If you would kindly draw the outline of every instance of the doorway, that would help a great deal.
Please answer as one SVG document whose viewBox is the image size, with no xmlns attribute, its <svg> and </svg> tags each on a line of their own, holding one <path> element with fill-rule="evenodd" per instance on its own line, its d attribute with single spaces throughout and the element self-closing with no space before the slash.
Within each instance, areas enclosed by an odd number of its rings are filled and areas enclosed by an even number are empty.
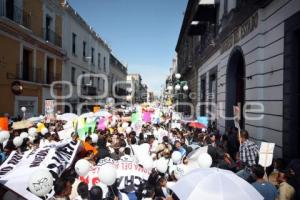
<svg viewBox="0 0 300 200">
<path fill-rule="evenodd" d="M 230 117 L 231 118 L 234 116 L 233 111 L 233 106 L 235 106 L 239 105 L 240 107 L 241 118 L 240 119 L 240 128 L 244 130 L 245 124 L 245 120 L 243 114 L 243 108 L 245 100 L 245 63 L 243 53 L 241 48 L 239 47 L 235 47 L 230 55 L 227 67 L 226 80 L 226 118 Z M 234 122 L 235 121 L 226 119 L 226 128 L 233 127 L 234 127 Z"/>
</svg>

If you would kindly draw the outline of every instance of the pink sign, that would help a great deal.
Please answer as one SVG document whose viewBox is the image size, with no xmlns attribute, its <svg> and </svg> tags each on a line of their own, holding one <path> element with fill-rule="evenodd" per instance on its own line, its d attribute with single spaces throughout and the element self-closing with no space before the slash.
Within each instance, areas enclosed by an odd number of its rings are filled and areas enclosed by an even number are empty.
<svg viewBox="0 0 300 200">
<path fill-rule="evenodd" d="M 143 121 L 147 123 L 151 122 L 151 113 L 147 111 L 148 112 L 144 112 L 143 115 Z"/>
<path fill-rule="evenodd" d="M 106 129 L 105 119 L 104 118 L 100 118 L 98 122 L 97 130 L 101 130 L 102 131 Z"/>
</svg>

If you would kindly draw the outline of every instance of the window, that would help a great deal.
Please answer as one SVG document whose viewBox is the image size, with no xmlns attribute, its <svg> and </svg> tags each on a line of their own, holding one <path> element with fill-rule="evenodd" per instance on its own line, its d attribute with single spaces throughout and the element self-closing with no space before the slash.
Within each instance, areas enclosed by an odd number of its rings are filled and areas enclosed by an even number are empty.
<svg viewBox="0 0 300 200">
<path fill-rule="evenodd" d="M 47 57 L 46 64 L 46 82 L 47 84 L 51 84 L 54 80 L 55 82 L 54 74 L 53 76 L 54 68 L 54 60 L 51 58 Z"/>
<path fill-rule="evenodd" d="M 100 88 L 100 78 L 98 76 L 98 82 L 97 80 L 98 83 L 97 88 Z"/>
<path fill-rule="evenodd" d="M 22 69 L 22 80 L 30 81 L 28 80 L 30 80 L 30 76 L 31 60 L 31 52 L 29 50 L 23 49 L 23 56 L 22 67 L 21 65 Z"/>
<path fill-rule="evenodd" d="M 89 86 L 93 86 L 93 78 L 94 77 L 90 76 L 89 84 L 92 84 Z"/>
<path fill-rule="evenodd" d="M 75 79 L 76 71 L 75 67 L 72 67 L 71 72 L 71 83 L 74 84 L 75 84 Z"/>
<path fill-rule="evenodd" d="M 86 43 L 87 42 L 83 41 L 83 58 L 85 61 L 86 57 Z"/>
<path fill-rule="evenodd" d="M 73 55 L 76 55 L 76 39 L 77 35 L 74 33 L 72 33 L 72 51 Z"/>
<path fill-rule="evenodd" d="M 91 63 L 94 64 L 94 48 L 92 46 L 91 51 Z"/>
<path fill-rule="evenodd" d="M 98 53 L 98 68 L 101 69 L 101 55 L 102 54 Z"/>
<path fill-rule="evenodd" d="M 103 69 L 105 73 L 106 71 L 106 57 L 103 58 L 103 62 L 104 64 L 103 65 Z"/>
<path fill-rule="evenodd" d="M 50 34 L 51 36 L 50 32 L 51 34 L 51 25 L 53 20 L 52 17 L 51 17 L 48 15 L 46 15 L 46 20 L 45 35 L 45 40 L 47 41 L 51 41 Z"/>
</svg>

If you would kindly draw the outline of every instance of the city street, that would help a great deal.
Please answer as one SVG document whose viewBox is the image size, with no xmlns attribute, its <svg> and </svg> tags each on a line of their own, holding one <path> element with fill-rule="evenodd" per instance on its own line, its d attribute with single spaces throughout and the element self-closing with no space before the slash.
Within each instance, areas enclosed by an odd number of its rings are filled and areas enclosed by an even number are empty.
<svg viewBox="0 0 300 200">
<path fill-rule="evenodd" d="M 300 0 L 137 0 L 0 0 L 0 119 L 0 200 L 196 200 L 300 200 Z"/>
</svg>

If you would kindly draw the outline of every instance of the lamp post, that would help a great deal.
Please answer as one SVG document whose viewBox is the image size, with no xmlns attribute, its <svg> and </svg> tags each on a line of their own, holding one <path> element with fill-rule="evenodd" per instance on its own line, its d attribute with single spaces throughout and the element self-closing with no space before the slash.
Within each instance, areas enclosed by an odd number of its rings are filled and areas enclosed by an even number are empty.
<svg viewBox="0 0 300 200">
<path fill-rule="evenodd" d="M 170 80 L 169 83 L 170 85 L 167 86 L 167 90 L 169 91 L 170 95 L 173 89 L 175 90 L 173 97 L 174 96 L 176 95 L 177 97 L 176 96 L 177 111 L 179 110 L 178 108 L 179 100 L 179 96 L 181 89 L 185 92 L 188 91 L 189 87 L 188 86 L 188 82 L 186 81 L 180 81 L 181 75 L 180 73 L 176 73 L 175 76 L 175 80 Z"/>
<path fill-rule="evenodd" d="M 27 108 L 23 106 L 22 108 L 21 106 L 21 110 L 23 113 L 23 120 L 25 120 L 25 114 L 27 109 L 25 109 Z"/>
</svg>

